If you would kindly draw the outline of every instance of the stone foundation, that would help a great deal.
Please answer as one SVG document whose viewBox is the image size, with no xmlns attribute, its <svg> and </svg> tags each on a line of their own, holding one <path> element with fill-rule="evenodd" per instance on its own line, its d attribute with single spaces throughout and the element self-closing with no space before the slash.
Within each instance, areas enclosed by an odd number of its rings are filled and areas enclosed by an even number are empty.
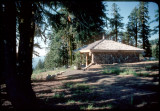
<svg viewBox="0 0 160 111">
<path fill-rule="evenodd" d="M 101 52 L 97 52 L 92 54 L 94 55 L 93 58 L 93 62 L 97 64 L 108 64 L 119 63 L 123 63 L 138 62 L 139 60 L 139 53 L 131 52 L 106 52 L 108 53 Z"/>
</svg>

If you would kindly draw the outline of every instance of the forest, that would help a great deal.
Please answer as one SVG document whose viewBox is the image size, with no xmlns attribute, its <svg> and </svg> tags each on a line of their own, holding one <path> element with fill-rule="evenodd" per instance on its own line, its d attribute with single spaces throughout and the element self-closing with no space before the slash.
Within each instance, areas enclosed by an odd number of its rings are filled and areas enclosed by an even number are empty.
<svg viewBox="0 0 160 111">
<path fill-rule="evenodd" d="M 120 14 L 118 5 L 115 3 L 113 3 L 112 8 L 112 16 L 110 19 L 107 15 L 107 2 L 99 1 L 90 2 L 76 1 L 64 1 L 58 0 L 60 1 L 9 1 L 11 2 L 4 1 L 0 1 L 0 53 L 1 51 L 0 60 L 0 83 L 3 84 L 5 83 L 8 97 L 12 104 L 15 109 L 39 109 L 39 101 L 36 96 L 35 92 L 33 91 L 31 78 L 33 71 L 32 65 L 32 61 L 33 55 L 40 55 L 33 48 L 42 48 L 39 44 L 34 42 L 34 38 L 41 38 L 45 42 L 49 41 L 48 53 L 45 58 L 44 62 L 40 61 L 39 62 L 36 68 L 37 69 L 53 70 L 56 68 L 72 66 L 76 61 L 76 57 L 75 50 L 83 46 L 98 40 L 102 39 L 103 34 L 108 40 L 113 40 L 119 42 L 144 49 L 145 51 L 142 57 L 155 57 L 156 60 L 159 60 L 159 39 L 155 41 L 149 41 L 150 36 L 159 33 L 159 24 L 152 29 L 149 26 L 148 6 L 148 2 L 139 2 L 138 6 L 134 8 L 128 17 L 129 22 L 126 24 L 122 23 L 123 18 Z M 155 18 L 152 22 L 159 23 L 159 9 L 154 11 L 156 11 Z M 112 30 L 109 32 L 104 29 L 104 28 L 105 26 L 107 30 Z M 122 31 L 125 26 L 126 31 Z M 151 47 L 153 43 L 155 46 Z"/>
</svg>

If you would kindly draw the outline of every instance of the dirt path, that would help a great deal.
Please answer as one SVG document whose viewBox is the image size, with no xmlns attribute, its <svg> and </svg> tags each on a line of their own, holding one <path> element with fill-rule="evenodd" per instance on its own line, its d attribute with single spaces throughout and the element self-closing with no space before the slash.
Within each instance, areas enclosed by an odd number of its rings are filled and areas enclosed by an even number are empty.
<svg viewBox="0 0 160 111">
<path fill-rule="evenodd" d="M 104 74 L 102 72 L 104 67 L 112 67 L 129 68 L 133 68 L 137 71 L 143 70 L 147 67 L 157 64 L 156 65 L 160 62 L 154 61 L 149 61 L 147 62 L 143 62 L 123 64 L 100 65 L 93 65 L 87 71 L 79 70 L 67 69 L 66 72 L 61 75 L 58 75 L 54 80 L 50 81 L 33 82 L 32 85 L 37 97 L 40 101 L 40 107 L 45 110 L 47 109 L 50 110 L 67 110 L 65 109 L 72 110 L 108 110 L 112 109 L 119 110 L 119 109 L 124 110 L 147 110 L 145 109 L 152 110 L 158 110 L 160 104 L 159 99 L 160 98 L 159 91 L 159 70 L 155 69 L 156 70 L 147 70 L 149 76 L 144 77 L 138 76 L 128 75 Z M 5 105 L 11 106 L 10 102 L 8 101 L 4 102 L 4 106 Z"/>
<path fill-rule="evenodd" d="M 35 82 L 31 84 L 33 84 L 33 88 L 36 93 L 37 97 L 46 102 L 47 108 L 52 109 L 60 108 L 63 109 L 82 109 L 143 109 L 154 108 L 154 109 L 158 107 L 159 103 L 158 83 L 159 77 L 157 76 L 159 72 L 160 71 L 151 71 L 154 75 L 155 76 L 143 77 L 137 77 L 132 75 L 128 75 L 124 76 L 112 74 L 102 74 L 101 72 L 105 66 L 110 67 L 111 67 L 111 65 L 93 65 L 86 71 L 80 70 L 76 70 L 68 69 L 64 74 L 59 76 L 53 81 L 39 82 Z M 70 89 L 74 89 L 70 86 L 66 87 L 63 87 L 68 83 L 73 85 L 78 84 L 84 84 L 90 87 L 88 89 L 92 91 L 87 93 L 83 92 L 78 95 L 76 95 L 75 91 L 74 91 Z M 157 64 L 159 62 L 138 62 L 140 63 L 118 64 L 113 64 L 112 66 L 125 67 L 134 67 L 143 68 L 146 66 L 151 65 L 156 63 Z M 63 94 L 63 97 L 55 98 L 54 95 L 58 93 L 59 94 Z M 72 100 L 72 103 L 68 102 Z M 87 89 L 83 89 L 83 91 L 85 90 Z"/>
</svg>

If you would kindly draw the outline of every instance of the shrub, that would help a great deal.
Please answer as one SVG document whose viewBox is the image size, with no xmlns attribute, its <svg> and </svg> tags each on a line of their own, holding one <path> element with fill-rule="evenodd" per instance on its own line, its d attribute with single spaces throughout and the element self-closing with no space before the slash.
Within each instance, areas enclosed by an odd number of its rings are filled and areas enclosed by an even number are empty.
<svg viewBox="0 0 160 111">
<path fill-rule="evenodd" d="M 75 66 L 80 66 L 81 62 L 82 62 L 79 50 L 78 52 L 77 52 L 73 55 L 75 55 L 75 60 L 73 62 Z"/>
<path fill-rule="evenodd" d="M 64 98 L 65 94 L 64 96 L 64 93 L 54 93 L 56 94 L 52 97 L 57 99 L 61 98 Z"/>
<path fill-rule="evenodd" d="M 107 74 L 115 74 L 120 75 L 118 74 L 123 75 L 128 75 L 132 74 L 133 75 L 137 75 L 136 72 L 132 69 L 127 69 L 129 68 L 125 69 L 121 69 L 117 67 L 112 67 L 110 68 L 105 68 L 102 73 Z"/>
<path fill-rule="evenodd" d="M 123 70 L 120 74 L 121 75 L 136 75 L 136 72 L 132 69 L 127 69 Z"/>
<path fill-rule="evenodd" d="M 111 67 L 113 68 L 105 68 L 103 71 L 104 74 L 118 74 L 123 71 L 119 69 L 121 68 L 115 67 Z"/>
<path fill-rule="evenodd" d="M 46 69 L 37 69 L 33 71 L 33 74 L 38 74 L 42 72 L 46 72 Z"/>
</svg>

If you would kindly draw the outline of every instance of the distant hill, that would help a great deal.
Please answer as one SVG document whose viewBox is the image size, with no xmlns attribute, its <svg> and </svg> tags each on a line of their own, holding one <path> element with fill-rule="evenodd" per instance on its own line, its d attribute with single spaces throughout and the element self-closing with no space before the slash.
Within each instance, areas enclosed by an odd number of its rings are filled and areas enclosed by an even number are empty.
<svg viewBox="0 0 160 111">
<path fill-rule="evenodd" d="M 150 44 L 152 45 L 156 45 L 159 39 L 158 37 L 157 39 L 151 40 L 149 40 Z"/>
<path fill-rule="evenodd" d="M 41 56 L 39 57 L 34 57 L 32 60 L 32 64 L 33 68 L 35 68 L 40 58 L 43 62 L 45 58 L 45 56 Z"/>
</svg>

